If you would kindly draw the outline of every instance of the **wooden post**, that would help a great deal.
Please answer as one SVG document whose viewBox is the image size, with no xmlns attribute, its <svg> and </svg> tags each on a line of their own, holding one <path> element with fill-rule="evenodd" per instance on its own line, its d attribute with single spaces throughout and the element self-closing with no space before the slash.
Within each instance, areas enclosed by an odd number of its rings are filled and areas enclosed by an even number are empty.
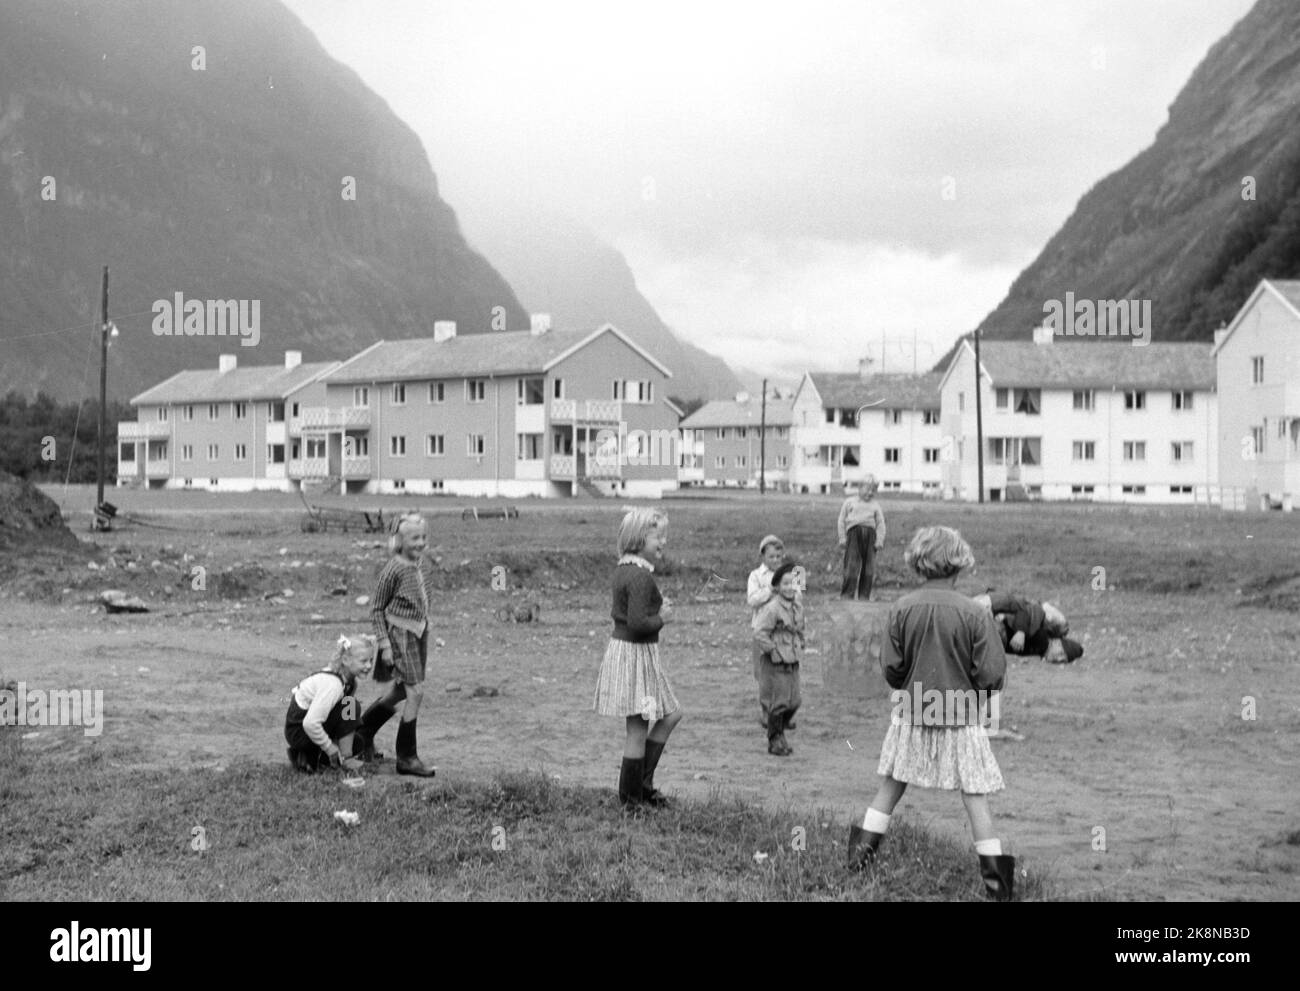
<svg viewBox="0 0 1300 991">
<path fill-rule="evenodd" d="M 977 430 L 978 500 L 981 504 L 985 501 L 982 417 L 980 362 L 980 335 L 978 327 L 974 333 L 975 377 L 975 397 L 977 424 Z"/>
<path fill-rule="evenodd" d="M 101 305 L 101 358 L 99 404 L 97 480 L 96 512 L 104 501 L 106 422 L 106 371 L 109 330 L 108 309 L 108 293 L 109 267 L 103 266 Z M 146 437 L 145 454 L 147 467 L 148 447 Z"/>
<path fill-rule="evenodd" d="M 762 379 L 762 388 L 760 426 L 760 495 L 765 495 L 765 470 L 766 466 L 765 457 L 766 422 L 766 403 L 767 379 Z"/>
</svg>

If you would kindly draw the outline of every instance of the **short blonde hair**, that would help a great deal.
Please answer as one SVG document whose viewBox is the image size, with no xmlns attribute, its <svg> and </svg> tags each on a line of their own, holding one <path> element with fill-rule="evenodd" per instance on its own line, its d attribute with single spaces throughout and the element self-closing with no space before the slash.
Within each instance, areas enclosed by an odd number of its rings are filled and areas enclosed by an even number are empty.
<svg viewBox="0 0 1300 991">
<path fill-rule="evenodd" d="M 652 529 L 667 529 L 668 517 L 659 510 L 647 506 L 630 510 L 625 516 L 620 526 L 618 538 L 619 555 L 639 553 L 644 547 L 646 537 Z"/>
<path fill-rule="evenodd" d="M 964 569 L 974 567 L 975 561 L 971 548 L 956 529 L 943 526 L 920 527 L 914 535 L 904 555 L 908 565 L 922 577 L 928 579 L 951 577 Z"/>
<path fill-rule="evenodd" d="M 344 656 L 359 654 L 367 655 L 373 661 L 378 652 L 377 647 L 377 637 L 372 634 L 362 634 L 351 637 L 341 634 L 336 644 L 336 650 L 331 662 L 331 669 L 341 673 Z"/>
<path fill-rule="evenodd" d="M 879 484 L 874 474 L 868 473 L 863 478 L 859 486 L 858 493 L 859 497 L 869 497 L 878 491 Z"/>
<path fill-rule="evenodd" d="M 427 533 L 428 529 L 427 521 L 417 512 L 408 512 L 399 517 L 394 526 L 394 530 L 389 539 L 389 549 L 394 553 L 399 553 L 404 549 L 405 541 L 402 531 L 403 526 L 414 527 L 418 526 Z"/>
</svg>

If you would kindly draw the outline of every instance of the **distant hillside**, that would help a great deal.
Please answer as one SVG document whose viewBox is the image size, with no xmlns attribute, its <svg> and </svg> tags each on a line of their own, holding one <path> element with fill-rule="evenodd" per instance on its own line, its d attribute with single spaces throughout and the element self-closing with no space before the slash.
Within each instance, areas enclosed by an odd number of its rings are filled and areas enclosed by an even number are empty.
<svg viewBox="0 0 1300 991">
<path fill-rule="evenodd" d="M 1044 319 L 1044 303 L 1073 291 L 1078 299 L 1151 299 L 1155 339 L 1209 341 L 1218 324 L 1230 319 L 1262 277 L 1300 278 L 1300 4 L 1290 0 L 1262 0 L 1209 51 L 1171 107 L 1168 120 L 1151 147 L 1086 193 L 1072 216 L 1013 285 L 1007 297 L 979 326 L 989 338 L 1024 338 Z M 1255 199 L 1243 199 L 1243 181 L 1253 181 Z M 1088 121 L 1079 121 L 1079 137 L 1086 139 Z"/>
<path fill-rule="evenodd" d="M 673 371 L 670 394 L 686 398 L 730 398 L 743 386 L 726 362 L 679 338 L 663 321 L 637 288 L 634 276 L 622 254 L 591 231 L 571 219 L 496 203 L 478 203 L 466 200 L 460 209 L 468 239 L 492 259 L 532 312 L 551 312 L 555 327 L 592 326 L 609 321 L 645 346 Z"/>
<path fill-rule="evenodd" d="M 428 334 L 435 319 L 456 320 L 461 334 L 489 330 L 495 307 L 509 330 L 527 326 L 527 314 L 504 279 L 465 242 L 418 139 L 353 72 L 330 58 L 303 25 L 276 0 L 95 0 L 2 0 L 0 11 L 0 389 L 76 397 L 94 391 L 100 266 L 112 268 L 111 313 L 123 333 L 111 350 L 112 396 L 126 397 L 182 369 L 211 365 L 237 342 L 209 337 L 156 338 L 150 328 L 155 299 L 260 299 L 262 340 L 257 348 L 236 348 L 242 364 L 280 362 L 285 348 L 302 349 L 308 360 L 348 356 L 376 339 Z M 355 178 L 356 201 L 344 199 L 344 177 Z"/>
</svg>

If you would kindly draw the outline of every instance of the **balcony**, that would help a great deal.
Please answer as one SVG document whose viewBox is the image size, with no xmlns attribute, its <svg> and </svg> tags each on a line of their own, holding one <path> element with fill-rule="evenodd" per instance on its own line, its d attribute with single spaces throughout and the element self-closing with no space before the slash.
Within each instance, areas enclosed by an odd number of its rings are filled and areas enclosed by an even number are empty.
<svg viewBox="0 0 1300 991">
<path fill-rule="evenodd" d="M 369 407 L 313 407 L 302 409 L 299 417 L 290 418 L 289 431 L 291 435 L 298 435 L 304 430 L 336 430 L 358 428 L 369 428 L 371 421 L 371 411 Z"/>
<path fill-rule="evenodd" d="M 678 480 L 680 483 L 701 482 L 704 480 L 704 469 L 700 467 L 680 467 L 678 470 Z"/>
<path fill-rule="evenodd" d="M 303 458 L 305 459 L 289 460 L 288 465 L 289 478 L 301 478 L 312 479 L 328 477 L 328 463 L 326 458 Z"/>
<path fill-rule="evenodd" d="M 119 422 L 117 428 L 119 441 L 141 440 L 169 438 L 171 434 L 170 423 L 155 421 L 144 422 L 126 421 L 128 422 Z"/>
<path fill-rule="evenodd" d="M 361 478 L 366 479 L 370 478 L 372 470 L 370 457 L 355 457 L 353 458 L 344 458 L 342 465 L 343 477 L 349 479 Z"/>
<path fill-rule="evenodd" d="M 553 399 L 551 403 L 550 417 L 553 422 L 564 421 L 579 423 L 619 423 L 622 419 L 621 401 Z"/>
<path fill-rule="evenodd" d="M 166 459 L 160 460 L 150 460 L 146 462 L 146 476 L 150 478 L 166 478 L 171 476 L 171 466 L 170 461 Z"/>
<path fill-rule="evenodd" d="M 550 459 L 550 477 L 558 479 L 571 479 L 575 477 L 576 469 L 576 458 L 572 455 L 552 455 Z"/>
</svg>

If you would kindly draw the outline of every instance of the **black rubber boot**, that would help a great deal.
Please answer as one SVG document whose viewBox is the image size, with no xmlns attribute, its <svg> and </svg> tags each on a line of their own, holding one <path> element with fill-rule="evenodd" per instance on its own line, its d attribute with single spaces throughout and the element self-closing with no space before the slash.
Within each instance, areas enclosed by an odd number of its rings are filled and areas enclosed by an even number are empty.
<svg viewBox="0 0 1300 991">
<path fill-rule="evenodd" d="M 792 752 L 784 738 L 785 709 L 770 711 L 767 730 L 769 743 L 768 750 L 769 754 L 782 757 L 787 756 Z"/>
<path fill-rule="evenodd" d="M 644 795 L 644 770 L 645 758 L 636 759 L 623 757 L 619 782 L 619 800 L 626 807 L 637 807 L 643 803 Z"/>
<path fill-rule="evenodd" d="M 866 866 L 874 863 L 879 845 L 883 838 L 883 834 L 868 831 L 857 825 L 852 825 L 849 832 L 847 865 L 850 870 L 860 870 Z"/>
<path fill-rule="evenodd" d="M 655 771 L 663 752 L 665 744 L 651 740 L 646 740 L 643 776 L 643 801 L 652 806 L 663 806 L 669 804 L 668 798 L 661 792 L 653 787 L 653 780 Z"/>
<path fill-rule="evenodd" d="M 385 699 L 380 699 L 371 703 L 362 715 L 361 724 L 354 732 L 353 755 L 369 762 L 380 759 L 382 755 L 375 750 L 373 741 L 376 734 L 396 713 L 396 708 Z"/>
<path fill-rule="evenodd" d="M 423 763 L 418 756 L 416 741 L 416 720 L 403 721 L 399 725 L 397 740 L 397 771 L 399 775 L 409 775 L 421 777 L 433 777 L 437 772 Z"/>
<path fill-rule="evenodd" d="M 986 894 L 998 902 L 1008 902 L 1012 900 L 1014 887 L 1015 858 L 1007 855 L 990 856 L 986 855 L 979 855 L 980 872 L 985 884 Z"/>
</svg>

